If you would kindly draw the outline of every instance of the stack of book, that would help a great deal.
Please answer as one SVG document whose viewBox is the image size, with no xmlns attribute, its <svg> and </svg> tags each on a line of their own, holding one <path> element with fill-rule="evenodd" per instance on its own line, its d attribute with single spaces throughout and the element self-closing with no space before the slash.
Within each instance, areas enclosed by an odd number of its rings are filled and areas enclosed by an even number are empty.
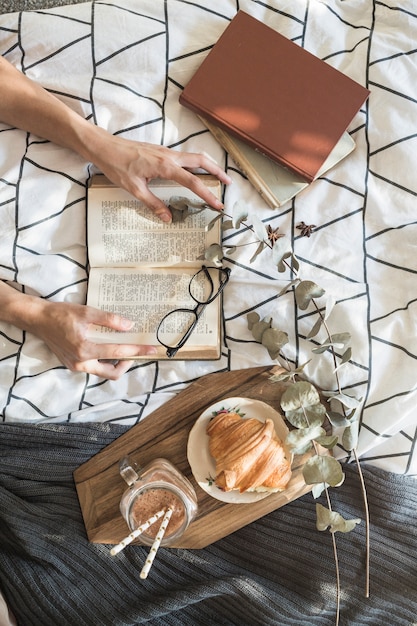
<svg viewBox="0 0 417 626">
<path fill-rule="evenodd" d="M 346 129 L 370 93 L 366 88 L 263 23 L 243 11 L 239 10 L 180 95 L 180 103 L 197 113 L 209 130 L 230 155 L 270 206 L 280 206 L 349 154 L 356 147 Z"/>
</svg>

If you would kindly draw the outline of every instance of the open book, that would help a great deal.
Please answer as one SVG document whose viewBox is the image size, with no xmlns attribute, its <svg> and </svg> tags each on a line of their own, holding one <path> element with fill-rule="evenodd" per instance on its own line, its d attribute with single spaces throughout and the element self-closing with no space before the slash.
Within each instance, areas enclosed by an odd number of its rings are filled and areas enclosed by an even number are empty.
<svg viewBox="0 0 417 626">
<path fill-rule="evenodd" d="M 119 314 L 135 322 L 133 329 L 127 332 L 117 332 L 97 325 L 89 331 L 89 338 L 98 343 L 128 343 L 154 345 L 158 348 L 157 356 L 145 358 L 168 359 L 167 346 L 176 345 L 186 331 L 183 324 L 188 324 L 187 311 L 169 316 L 169 325 L 159 325 L 164 316 L 178 309 L 195 310 L 196 302 L 190 294 L 190 280 L 204 265 L 210 266 L 214 264 L 201 260 L 209 246 L 221 242 L 221 220 L 213 221 L 218 212 L 201 206 L 205 204 L 194 193 L 172 181 L 154 180 L 148 187 L 167 204 L 179 198 L 186 198 L 195 206 L 186 212 L 176 211 L 172 224 L 165 224 L 138 200 L 124 190 L 116 187 L 102 175 L 96 175 L 88 191 L 88 250 L 90 267 L 87 304 L 96 308 Z M 198 321 L 184 345 L 173 358 L 180 360 L 191 359 L 219 359 L 221 354 L 221 298 L 217 297 L 204 308 Z M 201 175 L 202 179 L 215 195 L 220 198 L 222 184 L 212 175 Z M 201 271 L 191 285 L 203 291 L 196 296 L 199 301 L 205 301 L 207 285 L 200 283 L 205 273 Z M 221 270 L 211 270 L 214 293 L 221 282 Z M 159 344 L 158 338 L 163 341 L 164 345 Z"/>
</svg>

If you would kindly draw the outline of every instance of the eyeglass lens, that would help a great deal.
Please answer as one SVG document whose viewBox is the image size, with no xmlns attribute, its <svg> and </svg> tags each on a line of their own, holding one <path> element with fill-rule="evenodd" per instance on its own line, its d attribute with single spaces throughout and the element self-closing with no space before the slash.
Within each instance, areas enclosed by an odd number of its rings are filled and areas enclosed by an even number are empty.
<svg viewBox="0 0 417 626">
<path fill-rule="evenodd" d="M 220 294 L 228 280 L 230 272 L 229 268 L 204 267 L 192 277 L 189 284 L 189 293 L 192 299 L 197 305 L 193 308 L 181 308 L 173 310 L 163 317 L 159 325 L 157 332 L 157 339 L 163 346 L 167 348 L 167 356 L 172 357 L 185 344 L 192 332 L 208 332 L 204 325 L 204 319 L 201 319 L 201 324 L 198 323 L 203 314 L 206 307 L 209 304 Z"/>
</svg>

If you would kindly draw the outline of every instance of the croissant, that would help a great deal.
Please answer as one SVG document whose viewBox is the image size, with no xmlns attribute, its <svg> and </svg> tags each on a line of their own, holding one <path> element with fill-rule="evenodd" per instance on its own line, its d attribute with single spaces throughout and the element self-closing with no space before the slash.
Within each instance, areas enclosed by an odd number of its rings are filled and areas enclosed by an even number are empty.
<svg viewBox="0 0 417 626">
<path fill-rule="evenodd" d="M 246 491 L 282 491 L 287 485 L 291 476 L 291 462 L 286 458 L 284 449 L 281 442 L 275 432 L 273 420 L 269 419 L 263 422 L 255 418 L 243 419 L 239 414 L 232 412 L 220 412 L 208 423 L 207 432 L 209 436 L 209 450 L 216 463 L 216 475 L 215 482 L 218 487 L 224 491 L 238 490 L 242 493 Z"/>
</svg>

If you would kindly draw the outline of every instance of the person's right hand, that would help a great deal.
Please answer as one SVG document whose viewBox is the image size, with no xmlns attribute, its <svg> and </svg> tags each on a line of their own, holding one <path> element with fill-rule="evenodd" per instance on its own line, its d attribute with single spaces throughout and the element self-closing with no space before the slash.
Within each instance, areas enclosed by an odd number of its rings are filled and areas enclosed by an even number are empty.
<svg viewBox="0 0 417 626">
<path fill-rule="evenodd" d="M 162 221 L 169 222 L 172 217 L 168 207 L 149 189 L 148 184 L 151 179 L 160 178 L 173 180 L 189 189 L 215 209 L 222 210 L 224 205 L 193 172 L 203 170 L 215 176 L 222 182 L 226 184 L 231 183 L 231 178 L 210 158 L 206 154 L 182 152 L 159 145 L 134 141 L 111 135 L 103 129 L 96 127 L 90 127 L 89 131 L 93 138 L 88 142 L 90 159 L 117 187 L 122 187 L 142 202 L 156 214 Z"/>
</svg>

